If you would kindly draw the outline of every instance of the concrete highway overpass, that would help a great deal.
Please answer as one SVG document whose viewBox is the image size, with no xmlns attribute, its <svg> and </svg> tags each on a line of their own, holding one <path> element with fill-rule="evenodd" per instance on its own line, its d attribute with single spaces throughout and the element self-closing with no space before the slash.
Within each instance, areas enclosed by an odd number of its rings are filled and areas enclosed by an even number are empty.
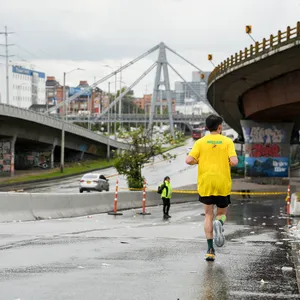
<svg viewBox="0 0 300 300">
<path fill-rule="evenodd" d="M 214 69 L 209 78 L 208 87 L 208 99 L 210 103 L 219 115 L 223 117 L 228 125 L 234 129 L 242 136 L 241 119 L 268 122 L 286 122 L 291 121 L 295 123 L 294 131 L 300 130 L 300 21 L 295 28 L 288 27 L 285 32 L 279 31 L 276 36 L 271 35 L 268 39 L 264 39 L 261 43 L 257 42 L 249 47 L 232 56 L 223 62 Z"/>
<path fill-rule="evenodd" d="M 48 167 L 53 166 L 54 161 L 59 161 L 60 153 L 61 139 L 62 121 L 52 117 L 40 113 L 3 104 L 0 105 L 0 173 L 13 172 L 16 162 L 16 168 L 21 167 L 29 168 L 31 164 L 30 161 L 39 159 L 48 161 Z M 66 161 L 77 161 L 85 155 L 91 156 L 106 157 L 108 139 L 105 135 L 100 135 L 76 125 L 65 123 L 65 155 Z M 111 149 L 127 149 L 129 145 L 114 140 L 110 140 Z M 34 156 L 39 156 L 43 153 L 43 158 L 38 158 Z M 39 162 L 31 162 L 37 167 L 41 167 L 36 165 Z M 49 157 L 46 160 L 45 156 Z"/>
</svg>

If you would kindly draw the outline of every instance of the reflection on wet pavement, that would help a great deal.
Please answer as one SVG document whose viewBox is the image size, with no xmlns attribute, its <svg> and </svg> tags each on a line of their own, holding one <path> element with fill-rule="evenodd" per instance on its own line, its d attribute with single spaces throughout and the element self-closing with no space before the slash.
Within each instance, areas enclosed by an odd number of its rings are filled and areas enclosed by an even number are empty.
<svg viewBox="0 0 300 300">
<path fill-rule="evenodd" d="M 300 299 L 298 291 L 295 269 L 291 257 L 291 242 L 284 228 L 288 220 L 282 216 L 284 200 L 274 200 L 252 201 L 233 201 L 225 228 L 226 242 L 224 247 L 216 249 L 216 261 L 207 263 L 204 259 L 207 245 L 203 231 L 203 206 L 198 202 L 171 206 L 172 219 L 163 221 L 161 206 L 149 208 L 151 215 L 147 216 L 138 215 L 136 210 L 125 211 L 123 216 L 113 217 L 106 214 L 80 218 L 18 223 L 0 224 L 1 238 L 0 279 L 1 299 L 97 299 L 114 300 L 118 299 L 189 300 L 281 299 Z"/>
</svg>

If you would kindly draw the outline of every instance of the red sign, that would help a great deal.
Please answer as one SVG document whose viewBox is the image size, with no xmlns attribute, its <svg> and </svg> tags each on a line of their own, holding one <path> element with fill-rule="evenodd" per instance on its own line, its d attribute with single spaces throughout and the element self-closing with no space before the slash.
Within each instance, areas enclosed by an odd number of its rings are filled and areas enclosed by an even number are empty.
<svg viewBox="0 0 300 300">
<path fill-rule="evenodd" d="M 256 144 L 252 145 L 249 145 L 249 148 L 247 149 L 247 153 L 251 156 L 249 157 L 280 157 L 280 149 L 279 145 L 275 144 L 269 144 L 265 145 L 261 144 Z"/>
</svg>

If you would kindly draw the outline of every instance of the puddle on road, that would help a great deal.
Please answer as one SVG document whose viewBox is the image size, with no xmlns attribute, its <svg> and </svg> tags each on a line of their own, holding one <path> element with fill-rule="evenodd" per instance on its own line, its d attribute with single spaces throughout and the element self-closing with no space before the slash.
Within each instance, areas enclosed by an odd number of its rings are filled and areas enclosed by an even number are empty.
<svg viewBox="0 0 300 300">
<path fill-rule="evenodd" d="M 233 200 L 232 203 L 233 203 L 228 210 L 227 219 L 228 222 L 233 223 L 237 225 L 241 225 L 261 227 L 283 227 L 287 225 L 289 220 L 282 215 L 284 210 L 285 200 L 253 200 L 249 201 L 243 200 L 244 201 Z"/>
</svg>

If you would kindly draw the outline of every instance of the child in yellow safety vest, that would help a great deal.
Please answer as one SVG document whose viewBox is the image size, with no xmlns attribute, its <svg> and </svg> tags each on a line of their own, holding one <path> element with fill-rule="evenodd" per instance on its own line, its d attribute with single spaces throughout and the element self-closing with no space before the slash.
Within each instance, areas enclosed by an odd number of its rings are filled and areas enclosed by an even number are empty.
<svg viewBox="0 0 300 300">
<path fill-rule="evenodd" d="M 170 206 L 170 202 L 172 195 L 172 186 L 170 182 L 170 177 L 166 176 L 163 183 L 159 185 L 158 189 L 158 193 L 162 194 L 161 195 L 161 198 L 163 202 L 163 215 L 165 219 L 170 218 L 172 217 L 169 214 Z"/>
</svg>

